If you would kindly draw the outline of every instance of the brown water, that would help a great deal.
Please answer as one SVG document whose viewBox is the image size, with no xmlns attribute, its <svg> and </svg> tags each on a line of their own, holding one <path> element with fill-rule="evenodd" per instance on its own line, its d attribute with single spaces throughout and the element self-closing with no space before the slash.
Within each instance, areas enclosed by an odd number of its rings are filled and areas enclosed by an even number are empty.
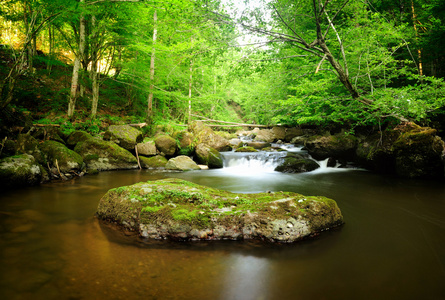
<svg viewBox="0 0 445 300">
<path fill-rule="evenodd" d="M 407 180 L 384 177 L 361 171 L 351 171 L 297 175 L 271 173 L 250 175 L 211 170 L 182 173 L 156 173 L 145 171 L 104 172 L 96 176 L 88 176 L 71 181 L 0 193 L 0 299 L 445 299 L 445 183 Z M 256 192 L 270 190 L 294 191 L 309 195 L 323 195 L 335 199 L 342 210 L 346 223 L 342 228 L 294 245 L 272 245 L 249 242 L 203 242 L 197 243 L 143 242 L 115 231 L 97 221 L 93 216 L 100 198 L 109 188 L 166 177 L 179 177 L 202 184 L 238 192 Z"/>
</svg>

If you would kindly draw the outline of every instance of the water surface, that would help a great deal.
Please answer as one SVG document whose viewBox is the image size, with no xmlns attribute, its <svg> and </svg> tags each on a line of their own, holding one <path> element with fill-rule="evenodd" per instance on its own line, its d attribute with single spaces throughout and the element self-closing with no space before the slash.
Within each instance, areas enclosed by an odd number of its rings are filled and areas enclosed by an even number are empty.
<svg viewBox="0 0 445 300">
<path fill-rule="evenodd" d="M 68 182 L 51 184 L 2 193 L 0 197 L 0 299 L 445 299 L 445 184 L 441 182 L 396 179 L 358 170 L 353 171 L 327 170 L 302 174 L 282 174 L 271 171 L 248 173 L 224 169 L 178 173 L 162 173 L 150 171 L 128 171 L 106 172 Z M 100 223 L 94 216 L 99 199 L 108 189 L 142 181 L 159 179 L 168 177 L 178 177 L 201 184 L 236 192 L 293 191 L 308 195 L 322 195 L 335 199 L 342 211 L 346 224 L 337 230 L 323 233 L 316 238 L 292 245 L 284 245 L 229 241 L 184 243 L 163 242 L 145 242 Z"/>
</svg>

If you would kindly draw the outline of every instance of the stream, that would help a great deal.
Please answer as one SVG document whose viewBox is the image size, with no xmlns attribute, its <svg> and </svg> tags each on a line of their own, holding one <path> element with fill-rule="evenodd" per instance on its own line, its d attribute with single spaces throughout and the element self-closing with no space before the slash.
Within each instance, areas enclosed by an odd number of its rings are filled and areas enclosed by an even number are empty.
<svg viewBox="0 0 445 300">
<path fill-rule="evenodd" d="M 226 153 L 224 168 L 180 173 L 140 170 L 104 172 L 66 181 L 0 193 L 0 299 L 248 299 L 445 299 L 445 184 L 441 182 L 403 179 L 379 175 L 358 169 L 321 168 L 312 172 L 301 174 L 284 174 L 273 171 L 274 157 L 251 158 L 244 154 Z M 170 177 L 180 178 L 204 185 L 235 192 L 249 193 L 271 191 L 290 191 L 310 195 L 322 195 L 336 200 L 344 216 L 345 225 L 333 231 L 325 232 L 314 238 L 295 244 L 270 244 L 248 241 L 175 242 L 167 241 L 143 241 L 130 234 L 114 230 L 111 226 L 100 223 L 94 216 L 99 200 L 108 189 L 143 181 L 161 179 Z"/>
</svg>

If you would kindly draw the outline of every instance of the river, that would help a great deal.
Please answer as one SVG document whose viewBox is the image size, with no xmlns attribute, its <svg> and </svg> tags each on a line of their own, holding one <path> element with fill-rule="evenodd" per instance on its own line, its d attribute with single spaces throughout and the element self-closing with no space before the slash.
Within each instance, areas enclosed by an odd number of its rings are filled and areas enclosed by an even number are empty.
<svg viewBox="0 0 445 300">
<path fill-rule="evenodd" d="M 227 167 L 219 170 L 208 170 L 179 173 L 141 170 L 105 172 L 72 180 L 0 193 L 0 299 L 265 299 L 445 299 L 445 184 L 441 182 L 402 179 L 378 175 L 362 170 L 325 169 L 303 174 L 289 174 Z M 118 232 L 97 220 L 94 215 L 99 199 L 108 189 L 143 181 L 167 178 L 176 177 L 206 185 L 235 192 L 293 191 L 308 195 L 323 195 L 336 200 L 343 213 L 345 225 L 331 232 L 325 232 L 314 238 L 295 244 L 265 244 L 261 242 L 222 241 L 183 243 L 164 241 L 142 241 L 127 233 Z"/>
</svg>

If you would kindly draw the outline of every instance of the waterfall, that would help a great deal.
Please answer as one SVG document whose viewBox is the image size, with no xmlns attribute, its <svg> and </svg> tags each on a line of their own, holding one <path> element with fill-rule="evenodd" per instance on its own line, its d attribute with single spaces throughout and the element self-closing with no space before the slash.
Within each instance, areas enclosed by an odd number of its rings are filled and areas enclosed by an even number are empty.
<svg viewBox="0 0 445 300">
<path fill-rule="evenodd" d="M 287 155 L 287 151 L 277 152 L 269 152 L 261 151 L 259 152 L 240 153 L 232 152 L 225 152 L 221 153 L 223 157 L 225 170 L 238 173 L 238 172 L 245 173 L 272 172 L 282 162 L 283 158 Z"/>
</svg>

